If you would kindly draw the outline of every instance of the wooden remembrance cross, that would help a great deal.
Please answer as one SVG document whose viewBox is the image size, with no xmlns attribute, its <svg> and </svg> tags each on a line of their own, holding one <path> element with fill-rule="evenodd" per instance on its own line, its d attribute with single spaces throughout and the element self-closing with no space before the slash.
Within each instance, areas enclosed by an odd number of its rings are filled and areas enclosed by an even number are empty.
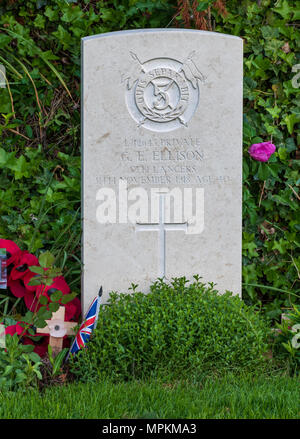
<svg viewBox="0 0 300 439">
<path fill-rule="evenodd" d="M 57 356 L 58 353 L 62 350 L 63 344 L 63 337 L 66 335 L 74 335 L 75 333 L 73 328 L 79 323 L 73 322 L 64 322 L 65 316 L 65 307 L 60 307 L 57 312 L 53 313 L 51 320 L 46 320 L 47 326 L 44 328 L 37 328 L 37 333 L 50 335 L 49 343 L 52 348 L 53 352 L 53 356 Z"/>
</svg>

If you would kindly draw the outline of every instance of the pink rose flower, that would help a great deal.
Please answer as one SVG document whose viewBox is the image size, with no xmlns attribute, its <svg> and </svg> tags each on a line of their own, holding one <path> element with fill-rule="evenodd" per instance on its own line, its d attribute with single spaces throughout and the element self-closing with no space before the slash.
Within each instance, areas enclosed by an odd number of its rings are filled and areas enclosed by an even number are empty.
<svg viewBox="0 0 300 439">
<path fill-rule="evenodd" d="M 252 158 L 258 161 L 265 162 L 267 162 L 272 154 L 276 151 L 276 146 L 269 141 L 270 142 L 265 142 L 256 144 L 252 144 L 248 151 Z"/>
</svg>

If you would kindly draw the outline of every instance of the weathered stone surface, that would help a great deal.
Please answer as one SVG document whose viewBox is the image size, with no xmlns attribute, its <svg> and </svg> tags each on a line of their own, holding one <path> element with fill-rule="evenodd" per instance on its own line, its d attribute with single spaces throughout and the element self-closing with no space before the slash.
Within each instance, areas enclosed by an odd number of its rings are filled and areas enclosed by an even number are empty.
<svg viewBox="0 0 300 439">
<path fill-rule="evenodd" d="M 206 281 L 214 281 L 222 293 L 228 289 L 239 295 L 241 290 L 241 225 L 242 111 L 242 39 L 217 33 L 189 30 L 161 29 L 117 32 L 83 38 L 82 75 L 83 218 L 84 309 L 98 292 L 99 286 L 103 285 L 105 301 L 111 290 L 126 291 L 133 282 L 146 292 L 151 281 L 162 276 L 168 278 L 198 274 Z"/>
</svg>

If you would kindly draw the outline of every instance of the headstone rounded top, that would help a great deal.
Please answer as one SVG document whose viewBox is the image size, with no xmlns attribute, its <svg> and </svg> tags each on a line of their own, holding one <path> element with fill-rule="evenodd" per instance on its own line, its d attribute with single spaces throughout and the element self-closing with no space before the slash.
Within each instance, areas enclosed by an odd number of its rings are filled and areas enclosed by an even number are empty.
<svg viewBox="0 0 300 439">
<path fill-rule="evenodd" d="M 87 36 L 80 39 L 84 42 L 95 39 L 107 37 L 123 36 L 127 35 L 133 35 L 145 33 L 145 34 L 150 33 L 192 33 L 200 35 L 212 37 L 227 38 L 243 41 L 240 37 L 233 35 L 216 32 L 199 30 L 195 29 L 189 29 L 167 28 L 146 28 L 144 29 L 137 29 L 127 30 L 108 32 Z"/>
</svg>

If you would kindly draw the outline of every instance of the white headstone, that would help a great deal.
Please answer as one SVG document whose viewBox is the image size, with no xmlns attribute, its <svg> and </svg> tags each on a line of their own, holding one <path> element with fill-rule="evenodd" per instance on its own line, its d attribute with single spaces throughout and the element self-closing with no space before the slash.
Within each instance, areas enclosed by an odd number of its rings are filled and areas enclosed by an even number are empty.
<svg viewBox="0 0 300 439">
<path fill-rule="evenodd" d="M 160 277 L 170 278 L 198 274 L 206 281 L 216 282 L 220 292 L 230 290 L 239 295 L 241 291 L 242 120 L 242 38 L 206 31 L 167 29 L 143 30 L 115 32 L 82 38 L 82 135 L 83 157 L 83 256 L 84 270 L 83 293 L 85 310 L 103 284 L 105 301 L 110 291 L 124 292 L 133 283 L 146 293 L 151 282 Z"/>
</svg>

